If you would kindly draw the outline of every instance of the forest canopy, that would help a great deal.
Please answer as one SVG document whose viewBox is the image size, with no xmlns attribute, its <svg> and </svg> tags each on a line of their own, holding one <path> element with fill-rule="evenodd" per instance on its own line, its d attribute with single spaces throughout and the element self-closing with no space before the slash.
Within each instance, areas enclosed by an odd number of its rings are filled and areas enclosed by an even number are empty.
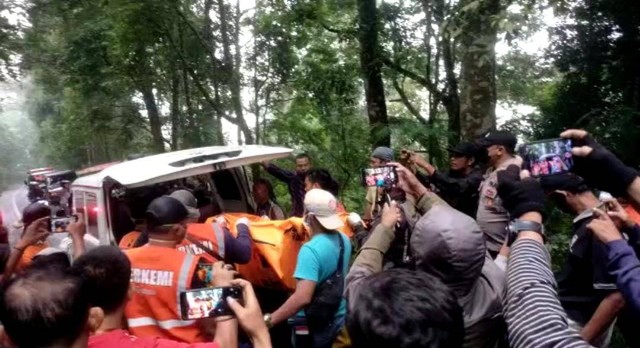
<svg viewBox="0 0 640 348">
<path fill-rule="evenodd" d="M 23 110 L 38 127 L 39 153 L 45 162 L 74 168 L 126 158 L 129 154 L 146 154 L 216 144 L 279 144 L 311 153 L 319 164 L 330 168 L 346 188 L 356 185 L 356 173 L 366 163 L 370 149 L 379 144 L 425 151 L 433 163 L 445 163 L 446 146 L 482 135 L 498 126 L 496 108 L 502 111 L 501 126 L 519 134 L 521 140 L 554 137 L 566 127 L 583 127 L 594 133 L 625 160 L 637 166 L 640 160 L 633 152 L 639 146 L 640 102 L 640 6 L 635 0 L 606 1 L 460 0 L 408 1 L 345 0 L 301 1 L 279 0 L 175 0 L 104 1 L 33 0 L 3 2 L 0 9 L 0 80 L 28 80 Z M 548 34 L 549 44 L 534 52 L 522 48 L 524 43 L 541 30 Z M 506 47 L 506 52 L 496 53 L 496 44 Z M 22 20 L 11 20 L 13 12 Z"/>
</svg>

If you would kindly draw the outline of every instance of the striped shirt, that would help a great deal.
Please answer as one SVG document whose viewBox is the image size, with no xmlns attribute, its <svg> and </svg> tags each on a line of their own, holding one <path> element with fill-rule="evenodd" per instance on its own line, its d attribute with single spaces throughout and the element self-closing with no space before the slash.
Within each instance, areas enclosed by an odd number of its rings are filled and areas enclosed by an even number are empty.
<svg viewBox="0 0 640 348">
<path fill-rule="evenodd" d="M 544 245 L 536 241 L 528 239 L 519 239 L 514 243 L 509 260 L 507 275 L 507 295 L 504 306 L 504 313 L 508 328 L 510 347 L 515 348 L 522 347 L 530 348 L 537 347 L 580 348 L 592 347 L 581 338 L 578 332 L 569 327 L 568 319 L 558 298 L 556 281 L 550 267 L 550 256 Z"/>
</svg>

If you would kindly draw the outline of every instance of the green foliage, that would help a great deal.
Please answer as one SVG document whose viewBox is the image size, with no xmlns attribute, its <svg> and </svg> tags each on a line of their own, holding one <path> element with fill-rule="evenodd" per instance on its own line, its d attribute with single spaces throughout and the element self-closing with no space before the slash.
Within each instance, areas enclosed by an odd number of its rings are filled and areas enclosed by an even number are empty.
<svg viewBox="0 0 640 348">
<path fill-rule="evenodd" d="M 17 26 L 9 21 L 9 18 L 5 14 L 15 9 L 16 5 L 9 2 L 3 1 L 0 5 L 0 82 L 7 80 L 8 77 L 13 79 L 17 77 L 16 63 L 17 63 L 16 55 L 20 53 L 20 44 Z"/>
<path fill-rule="evenodd" d="M 313 157 L 316 167 L 324 167 L 330 170 L 342 186 L 341 199 L 349 209 L 360 210 L 363 194 L 359 193 L 359 171 L 367 164 L 369 145 L 367 123 L 358 106 L 357 100 L 359 89 L 357 82 L 357 62 L 350 58 L 346 46 L 343 52 L 328 48 L 321 38 L 317 38 L 314 43 L 300 58 L 300 64 L 295 72 L 307 77 L 293 82 L 291 101 L 286 109 L 279 113 L 267 124 L 266 133 L 270 135 L 264 142 L 289 146 L 308 153 Z M 331 36 L 325 36 L 325 40 L 330 40 Z"/>
<path fill-rule="evenodd" d="M 541 137 L 556 136 L 563 128 L 585 128 L 595 135 L 599 140 L 620 155 L 623 160 L 635 166 L 640 165 L 640 159 L 635 152 L 640 144 L 640 74 L 640 69 L 637 62 L 640 61 L 640 34 L 638 30 L 640 26 L 640 5 L 637 1 L 629 0 L 612 2 L 601 0 L 595 1 L 579 1 L 566 6 L 565 19 L 553 31 L 553 43 L 549 51 L 549 56 L 558 70 L 562 73 L 562 79 L 547 87 L 542 96 L 537 102 L 541 112 L 539 120 L 534 123 L 534 135 Z"/>
</svg>

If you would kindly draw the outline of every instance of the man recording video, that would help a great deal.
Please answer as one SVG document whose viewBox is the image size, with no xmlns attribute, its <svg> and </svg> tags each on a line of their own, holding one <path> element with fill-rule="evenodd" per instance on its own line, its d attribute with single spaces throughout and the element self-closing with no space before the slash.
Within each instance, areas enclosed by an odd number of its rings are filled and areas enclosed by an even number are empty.
<svg viewBox="0 0 640 348">
<path fill-rule="evenodd" d="M 449 155 L 449 171 L 438 170 L 424 159 L 421 155 L 414 153 L 410 153 L 410 161 L 418 167 L 425 171 L 429 178 L 430 183 L 437 189 L 437 194 L 450 205 L 460 211 L 474 218 L 478 207 L 478 189 L 482 180 L 482 172 L 476 163 L 477 146 L 471 143 L 463 142 L 454 147 L 448 149 Z"/>
<path fill-rule="evenodd" d="M 371 221 L 377 213 L 382 192 L 381 188 L 375 186 L 367 187 L 366 201 L 364 215 L 363 219 L 366 221 Z M 377 147 L 373 152 L 371 156 L 370 163 L 371 168 L 381 168 L 394 160 L 394 152 L 391 148 L 385 147 Z"/>
</svg>

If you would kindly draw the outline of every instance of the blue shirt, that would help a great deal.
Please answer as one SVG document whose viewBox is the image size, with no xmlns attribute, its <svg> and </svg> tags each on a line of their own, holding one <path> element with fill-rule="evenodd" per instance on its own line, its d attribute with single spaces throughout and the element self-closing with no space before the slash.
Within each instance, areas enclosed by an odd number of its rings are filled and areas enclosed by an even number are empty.
<svg viewBox="0 0 640 348">
<path fill-rule="evenodd" d="M 302 246 L 298 255 L 296 268 L 294 273 L 294 277 L 299 280 L 306 280 L 313 281 L 319 284 L 328 279 L 337 270 L 340 247 L 338 237 L 339 235 L 344 241 L 343 260 L 343 279 L 347 277 L 352 249 L 350 240 L 343 234 L 338 232 L 333 234 L 321 233 L 313 236 L 313 238 Z M 346 300 L 343 298 L 338 311 L 336 317 L 344 316 L 346 313 Z"/>
</svg>

